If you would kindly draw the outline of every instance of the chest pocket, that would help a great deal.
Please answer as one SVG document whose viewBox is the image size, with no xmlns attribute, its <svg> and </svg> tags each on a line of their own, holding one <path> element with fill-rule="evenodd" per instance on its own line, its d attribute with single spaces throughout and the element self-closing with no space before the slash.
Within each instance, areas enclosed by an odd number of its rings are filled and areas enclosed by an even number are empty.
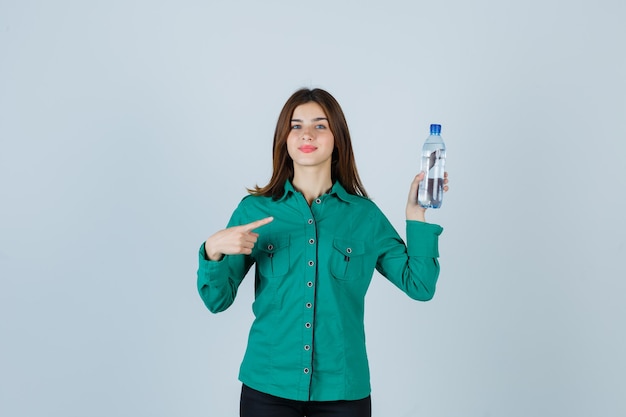
<svg viewBox="0 0 626 417">
<path fill-rule="evenodd" d="M 272 235 L 262 236 L 257 243 L 258 254 L 256 261 L 261 275 L 268 277 L 279 277 L 285 275 L 289 270 L 290 257 L 289 254 L 289 235 Z"/>
<path fill-rule="evenodd" d="M 337 238 L 333 242 L 333 251 L 331 257 L 331 272 L 334 277 L 341 280 L 354 280 L 363 277 L 364 272 L 365 254 L 365 246 L 364 242 Z"/>
</svg>

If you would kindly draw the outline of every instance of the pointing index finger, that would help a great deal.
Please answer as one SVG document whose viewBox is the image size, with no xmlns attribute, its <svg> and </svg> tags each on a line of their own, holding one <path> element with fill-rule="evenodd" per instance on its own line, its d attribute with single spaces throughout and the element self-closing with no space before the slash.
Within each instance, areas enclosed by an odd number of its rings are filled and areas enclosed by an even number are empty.
<svg viewBox="0 0 626 417">
<path fill-rule="evenodd" d="M 270 216 L 247 224 L 243 226 L 245 231 L 248 232 L 258 228 L 271 222 L 275 219 L 274 218 Z"/>
</svg>

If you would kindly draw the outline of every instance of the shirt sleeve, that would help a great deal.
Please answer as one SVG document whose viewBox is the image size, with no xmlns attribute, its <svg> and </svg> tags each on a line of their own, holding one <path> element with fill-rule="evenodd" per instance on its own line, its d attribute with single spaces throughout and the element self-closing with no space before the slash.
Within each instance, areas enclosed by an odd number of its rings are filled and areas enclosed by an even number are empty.
<svg viewBox="0 0 626 417">
<path fill-rule="evenodd" d="M 199 261 L 199 267 L 197 273 L 197 287 L 201 298 L 206 306 L 211 312 L 216 313 L 223 311 L 232 305 L 236 296 L 238 288 L 247 273 L 253 264 L 252 258 L 248 255 L 225 255 L 220 261 L 214 261 L 207 258 L 204 244 L 203 242 L 198 253 Z M 231 217 L 227 227 L 244 224 L 245 218 L 241 204 L 240 204 Z"/>
<path fill-rule="evenodd" d="M 434 295 L 440 268 L 438 260 L 438 238 L 443 230 L 442 226 L 416 221 L 407 220 L 406 225 L 407 241 L 406 245 L 386 218 L 382 213 L 378 223 L 378 246 L 380 250 L 376 267 L 379 272 L 414 300 L 429 301 Z"/>
</svg>

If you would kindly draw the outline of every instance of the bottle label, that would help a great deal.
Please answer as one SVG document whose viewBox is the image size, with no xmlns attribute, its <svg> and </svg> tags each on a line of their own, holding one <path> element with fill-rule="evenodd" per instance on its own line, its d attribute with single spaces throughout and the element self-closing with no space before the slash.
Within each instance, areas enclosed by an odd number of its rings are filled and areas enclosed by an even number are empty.
<svg viewBox="0 0 626 417">
<path fill-rule="evenodd" d="M 425 174 L 424 178 L 420 184 L 418 194 L 418 202 L 422 207 L 429 208 L 440 208 L 443 198 L 443 188 L 445 156 L 445 151 L 441 149 L 437 149 L 431 152 L 423 154 L 422 165 L 422 170 Z"/>
</svg>

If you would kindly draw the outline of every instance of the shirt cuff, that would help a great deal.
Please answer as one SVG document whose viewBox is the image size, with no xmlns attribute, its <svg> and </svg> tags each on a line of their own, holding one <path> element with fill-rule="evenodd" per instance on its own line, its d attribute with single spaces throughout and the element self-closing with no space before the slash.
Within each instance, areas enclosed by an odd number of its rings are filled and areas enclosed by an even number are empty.
<svg viewBox="0 0 626 417">
<path fill-rule="evenodd" d="M 406 220 L 407 252 L 409 256 L 436 258 L 439 256 L 438 247 L 438 238 L 444 229 L 441 226 L 434 224 L 410 220 Z"/>
<path fill-rule="evenodd" d="M 226 280 L 228 275 L 228 263 L 225 255 L 220 261 L 214 261 L 207 258 L 205 248 L 205 244 L 204 241 L 200 247 L 198 255 L 199 257 L 199 265 L 198 276 L 199 284 L 208 284 L 210 283 L 214 285 Z"/>
</svg>

